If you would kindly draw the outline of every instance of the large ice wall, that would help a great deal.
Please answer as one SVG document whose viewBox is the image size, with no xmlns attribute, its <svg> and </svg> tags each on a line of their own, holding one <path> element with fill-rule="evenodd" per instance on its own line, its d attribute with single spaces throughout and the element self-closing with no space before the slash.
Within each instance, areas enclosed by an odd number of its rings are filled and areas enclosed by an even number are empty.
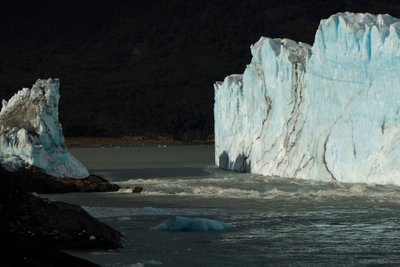
<svg viewBox="0 0 400 267">
<path fill-rule="evenodd" d="M 49 79 L 47 80 L 39 80 L 33 85 L 32 89 L 25 88 L 16 93 L 8 102 L 3 100 L 0 115 L 0 164 L 10 170 L 19 170 L 24 168 L 35 167 L 50 175 L 57 177 L 84 178 L 89 176 L 87 169 L 67 151 L 64 143 L 64 139 L 61 125 L 58 119 L 59 85 L 60 83 L 58 79 Z"/>
<path fill-rule="evenodd" d="M 321 21 L 312 47 L 286 39 L 272 39 L 263 37 L 251 47 L 252 58 L 243 75 L 232 75 L 215 84 L 215 159 L 218 166 L 227 169 L 257 173 L 265 175 L 344 182 L 359 182 L 393 184 L 400 184 L 400 20 L 387 15 L 356 14 L 347 12 L 337 14 Z"/>
</svg>

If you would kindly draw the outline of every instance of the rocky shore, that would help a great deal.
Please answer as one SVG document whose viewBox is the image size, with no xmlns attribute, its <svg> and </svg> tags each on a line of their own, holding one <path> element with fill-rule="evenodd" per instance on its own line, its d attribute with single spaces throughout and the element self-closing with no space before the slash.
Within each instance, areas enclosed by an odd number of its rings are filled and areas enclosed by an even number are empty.
<svg viewBox="0 0 400 267">
<path fill-rule="evenodd" d="M 76 148 L 81 147 L 85 148 L 92 147 L 129 147 L 144 146 L 185 145 L 201 145 L 214 144 L 214 136 L 210 135 L 205 139 L 177 139 L 172 137 L 158 136 L 153 137 L 143 136 L 135 136 L 113 137 L 77 137 L 69 136 L 65 138 L 65 143 L 68 147 L 72 147 Z"/>
<path fill-rule="evenodd" d="M 91 174 L 89 177 L 81 179 L 68 178 L 66 177 L 59 178 L 48 175 L 36 168 L 31 166 L 20 171 L 14 172 L 8 172 L 8 174 L 12 180 L 13 185 L 23 191 L 33 192 L 46 194 L 53 193 L 83 192 L 104 192 L 117 191 L 121 188 L 116 184 L 112 184 L 105 179 L 99 176 Z"/>
<path fill-rule="evenodd" d="M 91 216 L 79 206 L 60 202 L 53 202 L 39 196 L 42 193 L 93 192 L 118 191 L 119 187 L 98 176 L 90 175 L 86 167 L 71 155 L 65 146 L 62 128 L 58 118 L 59 90 L 60 83 L 59 79 L 50 79 L 44 80 L 37 80 L 31 89 L 25 88 L 19 91 L 7 101 L 3 99 L 0 114 L 0 257 L 0 266 L 83 266 L 92 264 L 58 251 L 58 249 L 101 249 L 116 248 L 120 246 L 121 234 L 107 225 L 99 221 Z"/>
<path fill-rule="evenodd" d="M 19 172 L 9 172 L 0 167 L 0 175 L 2 183 L 0 190 L 0 231 L 1 237 L 0 241 L 2 261 L 1 266 L 70 266 L 74 264 L 81 266 L 94 266 L 94 264 L 71 256 L 61 252 L 56 249 L 86 249 L 101 248 L 105 249 L 121 247 L 121 234 L 107 225 L 94 218 L 78 206 L 61 202 L 53 202 L 39 196 L 36 192 L 45 193 L 68 192 L 85 192 L 118 190 L 118 186 L 110 184 L 105 180 L 96 176 L 91 176 L 83 181 L 74 179 L 62 178 L 54 178 L 32 169 Z"/>
</svg>

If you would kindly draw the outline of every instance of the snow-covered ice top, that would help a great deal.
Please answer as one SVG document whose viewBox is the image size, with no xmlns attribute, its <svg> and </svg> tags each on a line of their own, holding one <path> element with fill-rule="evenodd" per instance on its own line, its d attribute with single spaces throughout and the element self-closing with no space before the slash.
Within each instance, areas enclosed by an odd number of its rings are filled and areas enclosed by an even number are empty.
<svg viewBox="0 0 400 267">
<path fill-rule="evenodd" d="M 64 142 L 62 127 L 58 119 L 59 87 L 60 83 L 58 79 L 49 79 L 47 80 L 37 80 L 32 89 L 24 88 L 16 93 L 9 101 L 2 100 L 2 108 L 0 112 L 0 163 L 6 168 L 10 170 L 18 170 L 32 166 L 37 168 L 50 175 L 57 177 L 84 178 L 89 176 L 87 169 L 67 151 Z"/>
<path fill-rule="evenodd" d="M 224 81 L 215 84 L 215 156 L 216 164 L 223 168 L 258 173 L 266 175 L 345 182 L 358 182 L 400 184 L 400 20 L 389 15 L 357 14 L 347 12 L 336 14 L 321 22 L 316 33 L 313 46 L 284 39 L 273 39 L 263 37 L 251 47 L 252 58 L 243 75 L 227 76 Z"/>
</svg>

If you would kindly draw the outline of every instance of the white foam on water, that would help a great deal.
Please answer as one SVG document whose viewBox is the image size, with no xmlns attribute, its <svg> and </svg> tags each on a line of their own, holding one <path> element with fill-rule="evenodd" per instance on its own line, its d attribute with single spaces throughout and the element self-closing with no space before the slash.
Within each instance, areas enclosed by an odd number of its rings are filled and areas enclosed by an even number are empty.
<svg viewBox="0 0 400 267">
<path fill-rule="evenodd" d="M 369 201 L 388 202 L 386 201 L 400 203 L 400 187 L 392 185 L 383 185 L 360 183 L 356 184 L 344 183 L 337 183 L 307 180 L 270 177 L 252 174 L 232 173 L 221 172 L 210 177 L 199 177 L 156 179 L 132 179 L 117 183 L 122 186 L 140 186 L 144 188 L 141 194 L 148 195 L 155 195 L 193 196 L 206 198 L 239 199 L 258 199 L 263 200 L 284 199 L 290 201 L 302 200 L 319 201 L 355 198 L 364 198 Z"/>
</svg>

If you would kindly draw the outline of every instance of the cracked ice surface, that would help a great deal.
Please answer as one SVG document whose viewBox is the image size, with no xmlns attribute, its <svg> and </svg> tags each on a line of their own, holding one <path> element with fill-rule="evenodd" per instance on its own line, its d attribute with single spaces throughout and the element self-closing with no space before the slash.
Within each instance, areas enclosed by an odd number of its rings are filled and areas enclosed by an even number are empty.
<svg viewBox="0 0 400 267">
<path fill-rule="evenodd" d="M 272 39 L 263 37 L 251 47 L 252 58 L 243 75 L 232 75 L 215 84 L 215 163 L 222 168 L 275 176 L 345 182 L 360 182 L 390 184 L 400 184 L 400 20 L 387 15 L 356 14 L 347 12 L 336 14 L 321 22 L 316 34 L 313 47 L 285 39 Z"/>
<path fill-rule="evenodd" d="M 3 100 L 0 115 L 0 164 L 10 170 L 19 170 L 26 167 L 33 166 L 40 169 L 47 174 L 57 177 L 86 178 L 89 174 L 85 167 L 68 152 L 64 144 L 64 139 L 62 131 L 62 127 L 58 120 L 59 84 L 59 79 L 49 79 L 47 80 L 39 80 L 33 85 L 32 89 L 25 88 L 17 92 L 8 102 Z"/>
</svg>

